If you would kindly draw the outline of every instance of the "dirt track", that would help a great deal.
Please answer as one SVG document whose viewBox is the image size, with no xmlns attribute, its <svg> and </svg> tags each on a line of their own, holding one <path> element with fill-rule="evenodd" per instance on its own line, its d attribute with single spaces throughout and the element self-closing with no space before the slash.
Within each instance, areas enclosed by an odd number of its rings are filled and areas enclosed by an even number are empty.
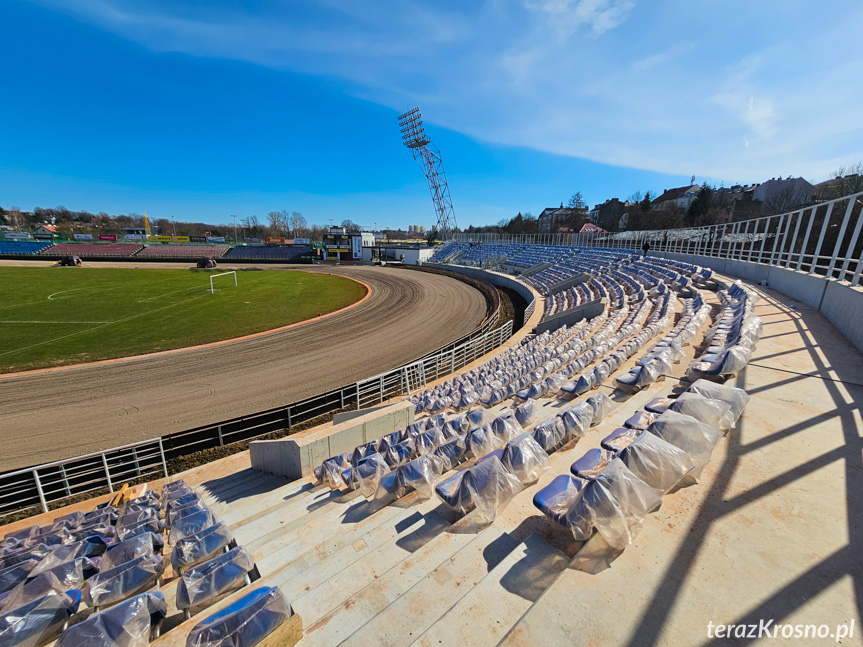
<svg viewBox="0 0 863 647">
<path fill-rule="evenodd" d="M 291 267 L 352 276 L 372 286 L 372 296 L 362 304 L 333 316 L 270 335 L 210 348 L 192 349 L 181 353 L 133 358 L 112 364 L 77 367 L 51 373 L 0 378 L 0 426 L 3 442 L 0 471 L 18 468 L 142 440 L 286 404 L 391 369 L 455 339 L 475 328 L 485 315 L 485 300 L 477 290 L 450 277 L 390 268 L 364 267 Z"/>
</svg>

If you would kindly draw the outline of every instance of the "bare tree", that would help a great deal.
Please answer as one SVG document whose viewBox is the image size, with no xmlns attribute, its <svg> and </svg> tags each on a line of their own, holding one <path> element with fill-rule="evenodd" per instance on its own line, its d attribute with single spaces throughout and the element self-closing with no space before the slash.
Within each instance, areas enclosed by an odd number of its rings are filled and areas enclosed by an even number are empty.
<svg viewBox="0 0 863 647">
<path fill-rule="evenodd" d="M 576 191 L 570 198 L 567 204 L 567 207 L 573 209 L 587 209 L 587 204 L 585 200 L 581 191 Z"/>
<path fill-rule="evenodd" d="M 284 214 L 284 211 L 272 211 L 267 214 L 270 232 L 274 236 L 280 236 L 284 231 L 287 225 Z"/>
<path fill-rule="evenodd" d="M 292 211 L 290 215 L 290 225 L 292 233 L 295 238 L 301 233 L 301 230 L 305 230 L 308 225 L 306 219 L 300 212 Z"/>
</svg>

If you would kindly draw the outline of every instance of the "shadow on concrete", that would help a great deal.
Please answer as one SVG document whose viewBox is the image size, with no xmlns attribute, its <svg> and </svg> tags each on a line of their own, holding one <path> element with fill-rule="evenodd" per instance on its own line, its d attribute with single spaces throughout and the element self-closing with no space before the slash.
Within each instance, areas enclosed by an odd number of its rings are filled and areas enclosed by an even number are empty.
<svg viewBox="0 0 863 647">
<path fill-rule="evenodd" d="M 207 493 L 218 501 L 224 503 L 231 503 L 245 498 L 254 497 L 273 490 L 290 482 L 285 478 L 263 473 L 249 467 L 238 472 L 202 482 L 201 486 Z"/>
</svg>

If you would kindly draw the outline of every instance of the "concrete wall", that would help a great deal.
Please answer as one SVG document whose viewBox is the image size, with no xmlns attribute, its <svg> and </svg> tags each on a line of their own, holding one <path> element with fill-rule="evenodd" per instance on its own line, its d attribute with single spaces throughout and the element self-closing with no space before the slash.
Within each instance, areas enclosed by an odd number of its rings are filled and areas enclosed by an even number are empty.
<svg viewBox="0 0 863 647">
<path fill-rule="evenodd" d="M 548 330 L 554 330 L 565 324 L 570 326 L 584 319 L 599 316 L 604 310 L 606 303 L 605 299 L 600 299 L 591 302 L 576 306 L 551 317 L 537 325 L 536 330 L 539 335 Z"/>
<path fill-rule="evenodd" d="M 859 286 L 853 287 L 847 282 L 782 267 L 739 260 L 723 259 L 685 254 L 658 252 L 650 252 L 654 256 L 687 262 L 711 268 L 720 273 L 759 283 L 763 280 L 767 280 L 767 285 L 818 310 L 859 349 L 863 350 L 863 289 Z"/>
<path fill-rule="evenodd" d="M 588 280 L 589 275 L 585 273 L 579 273 L 555 284 L 550 288 L 549 288 L 547 296 L 552 296 L 576 286 Z"/>
<path fill-rule="evenodd" d="M 432 263 L 425 263 L 426 268 L 427 267 L 456 272 L 482 280 L 494 285 L 508 288 L 513 290 L 523 297 L 528 304 L 535 300 L 535 296 L 531 289 L 523 283 L 507 275 L 478 268 L 467 267 L 455 265 Z"/>
<path fill-rule="evenodd" d="M 284 439 L 255 441 L 250 444 L 250 455 L 252 468 L 264 472 L 282 476 L 292 479 L 298 479 L 309 474 L 327 458 L 345 452 L 352 452 L 355 447 L 407 426 L 414 421 L 414 404 L 407 402 L 401 402 L 382 409 L 378 408 L 361 416 L 330 426 L 318 427 Z"/>
</svg>

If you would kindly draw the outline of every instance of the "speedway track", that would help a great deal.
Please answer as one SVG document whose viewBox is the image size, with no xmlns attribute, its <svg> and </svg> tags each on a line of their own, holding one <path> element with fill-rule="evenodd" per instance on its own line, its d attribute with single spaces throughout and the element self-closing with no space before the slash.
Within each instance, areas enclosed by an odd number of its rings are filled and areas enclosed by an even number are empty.
<svg viewBox="0 0 863 647">
<path fill-rule="evenodd" d="M 211 347 L 191 348 L 181 352 L 136 357 L 113 362 L 31 374 L 0 376 L 0 427 L 4 443 L 0 456 L 0 470 L 10 470 L 139 441 L 283 405 L 380 373 L 412 360 L 474 330 L 486 315 L 486 302 L 481 292 L 456 279 L 436 274 L 388 268 L 362 266 L 296 267 L 288 268 L 328 272 L 355 278 L 369 285 L 373 291 L 366 301 L 330 316 L 267 335 Z"/>
</svg>

